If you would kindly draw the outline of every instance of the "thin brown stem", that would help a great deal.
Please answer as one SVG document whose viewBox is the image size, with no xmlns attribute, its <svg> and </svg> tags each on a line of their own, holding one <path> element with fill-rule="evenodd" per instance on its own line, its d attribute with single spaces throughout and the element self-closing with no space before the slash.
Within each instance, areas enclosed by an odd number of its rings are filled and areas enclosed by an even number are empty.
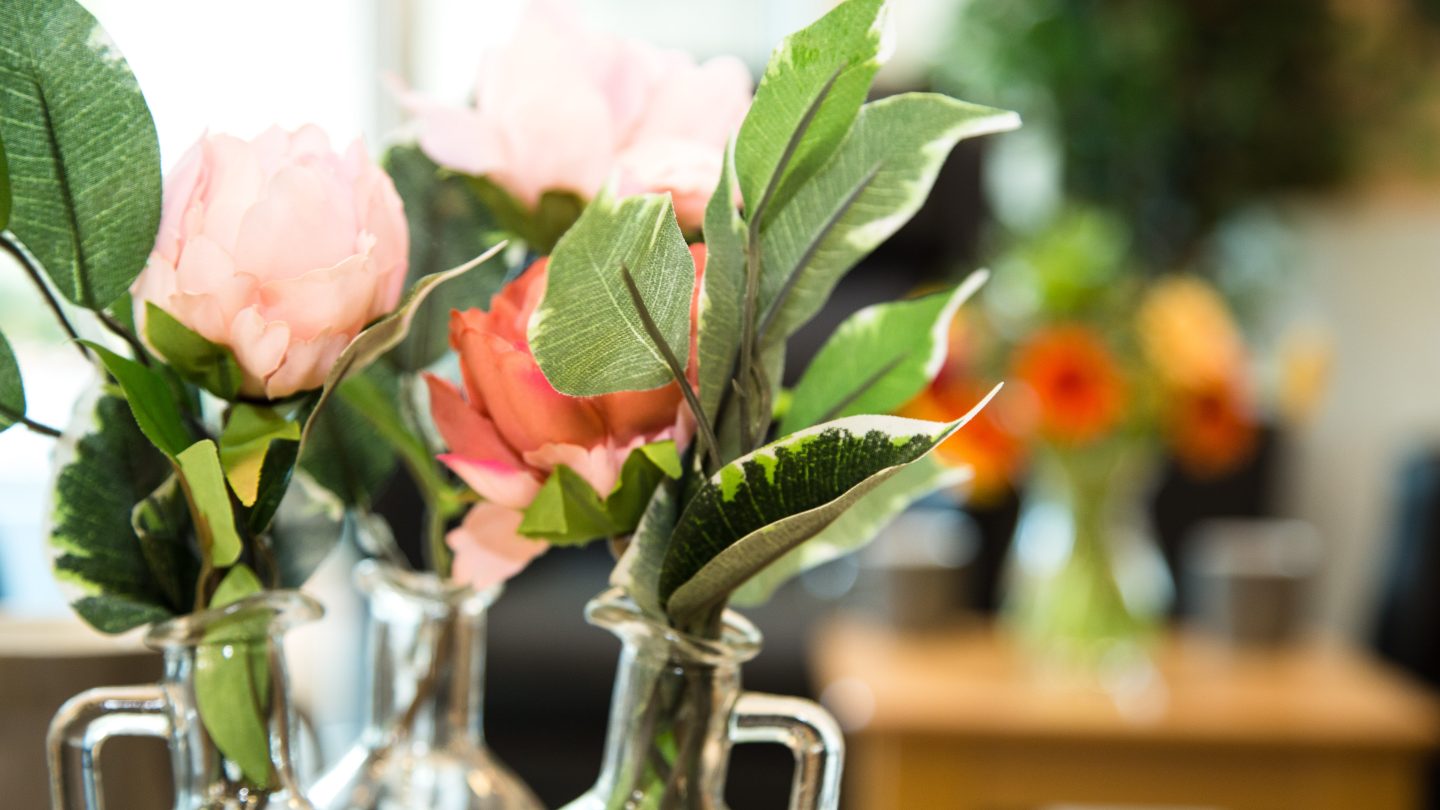
<svg viewBox="0 0 1440 810">
<path fill-rule="evenodd" d="M 690 407 L 696 422 L 698 432 L 702 440 L 703 452 L 708 453 L 718 466 L 718 443 L 700 400 L 685 374 L 684 370 L 651 315 L 642 297 L 628 266 L 621 264 L 622 278 L 647 334 L 661 355 Z"/>
<path fill-rule="evenodd" d="M 80 337 L 66 315 L 62 306 L 54 296 L 43 278 L 38 261 L 26 250 L 16 242 L 8 232 L 0 232 L 0 248 L 13 257 L 22 267 L 40 292 L 62 328 L 86 360 L 93 363 L 94 359 L 91 352 L 80 341 Z"/>
<path fill-rule="evenodd" d="M 130 348 L 135 359 L 145 366 L 150 366 L 151 362 L 148 353 L 136 335 L 134 334 L 110 314 L 97 310 L 96 314 L 101 324 L 109 331 L 123 340 Z"/>
</svg>

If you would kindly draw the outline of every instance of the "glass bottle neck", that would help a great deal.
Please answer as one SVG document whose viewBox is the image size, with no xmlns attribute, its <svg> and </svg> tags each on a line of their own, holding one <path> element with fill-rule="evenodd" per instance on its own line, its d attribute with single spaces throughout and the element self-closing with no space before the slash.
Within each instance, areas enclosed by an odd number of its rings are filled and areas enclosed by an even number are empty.
<svg viewBox="0 0 1440 810">
<path fill-rule="evenodd" d="M 373 659 L 370 733 L 402 736 L 408 740 L 437 747 L 464 742 L 483 744 L 483 711 L 486 611 L 476 605 L 413 601 L 409 604 L 381 604 L 387 594 L 379 594 L 372 604 L 371 646 Z"/>
<path fill-rule="evenodd" d="M 603 769 L 595 790 L 619 807 L 646 806 L 642 801 L 666 796 L 660 806 L 682 808 L 721 808 L 730 748 L 729 721 L 741 687 L 738 661 L 697 661 L 684 656 L 665 638 L 628 636 L 620 659 L 612 703 Z"/>
<path fill-rule="evenodd" d="M 302 807 L 292 756 L 297 719 L 290 701 L 282 646 L 278 637 L 245 642 L 168 647 L 164 652 L 165 665 L 162 685 L 169 698 L 172 730 L 171 749 L 177 808 L 265 807 L 275 797 L 288 796 L 286 807 Z M 240 667 L 217 676 L 212 674 L 217 666 L 236 659 L 250 664 L 242 682 L 235 680 Z M 242 686 L 253 698 L 246 703 L 234 693 Z"/>
</svg>

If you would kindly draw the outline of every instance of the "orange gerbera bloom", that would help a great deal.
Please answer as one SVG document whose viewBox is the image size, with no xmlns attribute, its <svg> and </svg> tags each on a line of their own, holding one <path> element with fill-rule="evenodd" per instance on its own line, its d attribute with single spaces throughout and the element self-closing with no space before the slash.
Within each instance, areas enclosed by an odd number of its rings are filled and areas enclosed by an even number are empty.
<svg viewBox="0 0 1440 810">
<path fill-rule="evenodd" d="M 974 502 L 991 503 L 1005 493 L 1024 465 L 1026 447 L 1007 420 L 1008 390 L 1003 392 L 979 414 L 937 448 L 937 452 L 948 464 L 970 467 L 973 471 L 969 497 Z M 984 397 L 989 389 L 971 380 L 945 376 L 944 372 L 933 384 L 898 412 L 903 416 L 934 421 L 950 421 L 964 415 Z"/>
<path fill-rule="evenodd" d="M 1026 387 L 1035 399 L 1039 430 L 1046 438 L 1060 443 L 1076 445 L 1092 442 L 1115 428 L 1125 415 L 1127 395 L 1125 382 L 1118 364 L 1100 337 L 1086 327 L 1078 325 L 1061 325 L 1044 329 L 1034 334 L 1016 353 L 1012 378 L 1019 384 Z"/>
<path fill-rule="evenodd" d="M 1257 438 L 1257 423 L 1247 395 L 1240 384 L 1222 383 L 1202 387 L 1172 391 L 1167 420 L 1171 444 L 1180 463 L 1193 474 L 1210 478 L 1230 472 L 1253 452 Z"/>
</svg>

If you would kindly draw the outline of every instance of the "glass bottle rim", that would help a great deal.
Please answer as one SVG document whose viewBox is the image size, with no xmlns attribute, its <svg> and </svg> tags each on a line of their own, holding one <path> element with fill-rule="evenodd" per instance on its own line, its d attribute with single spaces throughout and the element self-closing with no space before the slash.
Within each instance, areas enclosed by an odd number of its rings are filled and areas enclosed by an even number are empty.
<svg viewBox="0 0 1440 810">
<path fill-rule="evenodd" d="M 217 630 L 244 627 L 247 635 L 257 637 L 274 637 L 294 627 L 319 619 L 324 613 L 324 608 L 317 600 L 297 590 L 273 590 L 252 595 L 223 606 L 180 616 L 152 625 L 144 637 L 145 645 L 155 649 L 195 646 L 202 643 Z M 251 625 L 256 619 L 264 624 Z M 260 626 L 263 632 L 251 629 Z"/>
<path fill-rule="evenodd" d="M 622 588 L 616 587 L 603 592 L 586 604 L 585 615 L 590 624 L 610 630 L 623 638 L 633 638 L 652 643 L 661 642 L 669 647 L 672 661 L 713 666 L 741 664 L 752 659 L 760 652 L 764 637 L 752 622 L 733 610 L 725 610 L 721 639 L 709 639 L 686 633 L 655 619 L 644 612 Z"/>
<path fill-rule="evenodd" d="M 409 570 L 375 559 L 365 559 L 356 564 L 353 575 L 354 582 L 362 594 L 372 597 L 382 592 L 392 592 L 430 607 L 432 612 L 443 613 L 458 609 L 470 612 L 480 612 L 489 608 L 503 592 L 503 585 L 497 584 L 480 591 L 469 585 L 444 579 L 434 572 Z"/>
</svg>

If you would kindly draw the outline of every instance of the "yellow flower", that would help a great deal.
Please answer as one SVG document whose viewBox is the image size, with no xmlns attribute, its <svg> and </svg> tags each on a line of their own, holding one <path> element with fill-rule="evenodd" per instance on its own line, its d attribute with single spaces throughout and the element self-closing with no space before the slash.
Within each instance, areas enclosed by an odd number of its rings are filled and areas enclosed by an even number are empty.
<svg viewBox="0 0 1440 810">
<path fill-rule="evenodd" d="M 1246 364 L 1246 354 L 1243 341 L 1224 301 L 1215 289 L 1201 279 L 1191 276 L 1172 276 L 1153 284 L 1147 292 L 1138 314 L 1138 329 L 1143 351 L 1166 385 L 1187 390 L 1204 390 L 1234 379 Z"/>
</svg>

